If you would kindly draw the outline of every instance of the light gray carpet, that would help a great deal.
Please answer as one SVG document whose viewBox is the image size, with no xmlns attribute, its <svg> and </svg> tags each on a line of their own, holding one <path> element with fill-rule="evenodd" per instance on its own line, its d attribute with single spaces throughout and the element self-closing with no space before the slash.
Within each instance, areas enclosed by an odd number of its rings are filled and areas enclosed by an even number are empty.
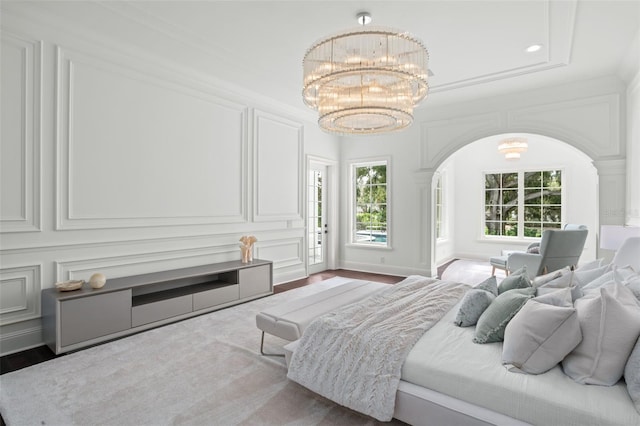
<svg viewBox="0 0 640 426">
<path fill-rule="evenodd" d="M 0 376 L 0 412 L 8 425 L 306 425 L 372 425 L 378 422 L 330 402 L 287 380 L 284 360 L 258 355 L 260 334 L 255 325 L 255 314 L 268 307 L 347 281 L 343 278 L 333 278 L 326 281 L 183 321 L 67 355 L 11 373 Z M 268 351 L 278 351 L 283 341 L 267 335 Z"/>
</svg>

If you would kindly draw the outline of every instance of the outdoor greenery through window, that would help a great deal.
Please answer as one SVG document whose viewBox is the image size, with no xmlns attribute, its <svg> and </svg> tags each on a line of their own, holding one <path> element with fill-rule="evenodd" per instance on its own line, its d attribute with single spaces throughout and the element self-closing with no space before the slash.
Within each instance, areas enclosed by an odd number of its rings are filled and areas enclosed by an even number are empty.
<svg viewBox="0 0 640 426">
<path fill-rule="evenodd" d="M 387 211 L 388 192 L 387 169 L 387 161 L 378 161 L 380 162 L 354 164 L 353 168 L 355 203 L 354 210 L 355 214 L 352 241 L 359 244 L 367 244 L 388 246 Z"/>
<path fill-rule="evenodd" d="M 562 175 L 560 170 L 502 173 L 485 173 L 485 235 L 492 236 L 525 237 L 540 237 L 545 229 L 561 229 L 562 217 Z"/>
</svg>

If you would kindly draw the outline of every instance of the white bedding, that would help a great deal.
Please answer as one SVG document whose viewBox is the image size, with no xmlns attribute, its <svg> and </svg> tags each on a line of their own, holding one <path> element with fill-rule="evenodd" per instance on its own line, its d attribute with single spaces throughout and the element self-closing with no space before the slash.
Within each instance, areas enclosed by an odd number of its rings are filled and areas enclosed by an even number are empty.
<svg viewBox="0 0 640 426">
<path fill-rule="evenodd" d="M 313 321 L 305 331 L 290 361 L 288 377 L 317 393 L 345 406 L 384 421 L 390 421 L 394 412 L 395 395 L 398 388 L 402 363 L 415 342 L 447 312 L 462 296 L 468 289 L 467 285 L 435 280 L 418 276 L 410 276 L 401 283 L 379 292 L 363 300 L 320 317 Z"/>
<path fill-rule="evenodd" d="M 623 382 L 611 387 L 578 384 L 564 374 L 559 366 L 541 375 L 529 375 L 509 372 L 501 365 L 502 343 L 479 344 L 473 343 L 474 327 L 461 328 L 452 324 L 457 310 L 456 305 L 418 341 L 407 357 L 402 369 L 402 380 L 460 399 L 533 424 L 571 426 L 600 425 L 620 425 L 631 426 L 640 425 L 640 416 L 635 409 Z"/>
</svg>

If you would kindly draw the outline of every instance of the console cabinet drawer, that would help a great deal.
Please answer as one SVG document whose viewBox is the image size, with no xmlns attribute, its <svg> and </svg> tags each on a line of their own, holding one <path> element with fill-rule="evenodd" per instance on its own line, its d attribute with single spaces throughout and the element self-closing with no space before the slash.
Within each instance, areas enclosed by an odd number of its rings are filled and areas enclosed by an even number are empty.
<svg viewBox="0 0 640 426">
<path fill-rule="evenodd" d="M 129 329 L 131 328 L 131 290 L 125 290 L 88 297 L 59 301 L 60 341 L 60 346 L 66 346 L 97 338 Z"/>
<path fill-rule="evenodd" d="M 267 294 L 272 292 L 272 288 L 271 265 L 263 265 L 254 267 L 246 268 L 239 270 L 240 296 L 241 299 L 262 294 Z"/>
<path fill-rule="evenodd" d="M 136 306 L 132 307 L 132 326 L 135 327 L 157 321 L 192 312 L 193 302 L 192 294 L 182 296 Z"/>
<path fill-rule="evenodd" d="M 193 307 L 194 311 L 228 303 L 239 299 L 239 285 L 235 284 L 236 285 L 230 285 L 206 291 L 195 293 L 193 295 Z"/>
</svg>

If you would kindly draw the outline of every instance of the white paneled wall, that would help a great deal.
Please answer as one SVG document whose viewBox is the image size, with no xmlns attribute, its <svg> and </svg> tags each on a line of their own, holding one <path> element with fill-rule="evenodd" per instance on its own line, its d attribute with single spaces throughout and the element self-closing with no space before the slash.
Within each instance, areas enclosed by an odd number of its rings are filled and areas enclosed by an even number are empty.
<svg viewBox="0 0 640 426">
<path fill-rule="evenodd" d="M 135 56 L 107 40 L 91 40 L 91 33 L 79 38 L 66 25 L 7 14 L 2 18 L 2 105 L 1 176 L 0 353 L 5 354 L 42 344 L 40 317 L 40 291 L 63 279 L 85 279 L 98 270 L 109 278 L 239 259 L 238 239 L 248 233 L 258 237 L 254 257 L 274 261 L 274 284 L 306 276 L 304 204 L 305 155 L 319 155 L 338 162 L 338 139 L 318 131 L 312 115 L 204 78 L 196 73 L 142 52 Z"/>
<path fill-rule="evenodd" d="M 470 257 L 486 259 L 500 251 L 495 245 L 479 240 L 482 208 L 476 194 L 483 189 L 480 176 L 468 177 L 468 163 L 479 169 L 499 169 L 505 167 L 494 149 L 471 153 L 466 163 L 456 161 L 447 173 L 453 175 L 445 191 L 454 192 L 454 208 L 447 210 L 450 240 L 436 243 L 433 237 L 433 198 L 424 190 L 431 191 L 433 178 L 438 168 L 460 149 L 483 138 L 508 133 L 528 133 L 553 138 L 572 147 L 564 155 L 570 156 L 573 148 L 581 152 L 583 166 L 576 165 L 577 158 L 540 153 L 556 166 L 571 170 L 569 203 L 565 220 L 569 222 L 588 223 L 591 234 L 587 259 L 597 256 L 597 238 L 600 224 L 623 224 L 626 198 L 637 201 L 640 182 L 633 181 L 626 185 L 627 178 L 625 124 L 628 119 L 636 123 L 638 118 L 625 113 L 625 84 L 616 77 L 604 77 L 598 79 L 457 104 L 430 107 L 428 99 L 416 113 L 416 121 L 410 129 L 401 133 L 373 138 L 345 138 L 342 155 L 344 161 L 376 155 L 390 155 L 394 165 L 391 183 L 394 200 L 391 230 L 394 234 L 392 249 L 383 252 L 374 248 L 346 247 L 341 260 L 346 267 L 400 274 L 421 273 L 434 276 L 436 263 L 455 257 Z M 341 217 L 348 218 L 348 199 L 342 195 Z M 588 176 L 597 175 L 585 191 L 582 172 Z M 341 235 L 348 235 L 348 221 L 344 220 Z M 343 187 L 349 187 L 348 175 L 343 174 Z M 468 214 L 462 218 L 456 212 Z"/>
<path fill-rule="evenodd" d="M 627 189 L 627 204 L 625 224 L 636 227 L 640 226 L 640 124 L 640 71 L 638 71 L 632 82 L 628 85 L 627 92 Z"/>
</svg>

